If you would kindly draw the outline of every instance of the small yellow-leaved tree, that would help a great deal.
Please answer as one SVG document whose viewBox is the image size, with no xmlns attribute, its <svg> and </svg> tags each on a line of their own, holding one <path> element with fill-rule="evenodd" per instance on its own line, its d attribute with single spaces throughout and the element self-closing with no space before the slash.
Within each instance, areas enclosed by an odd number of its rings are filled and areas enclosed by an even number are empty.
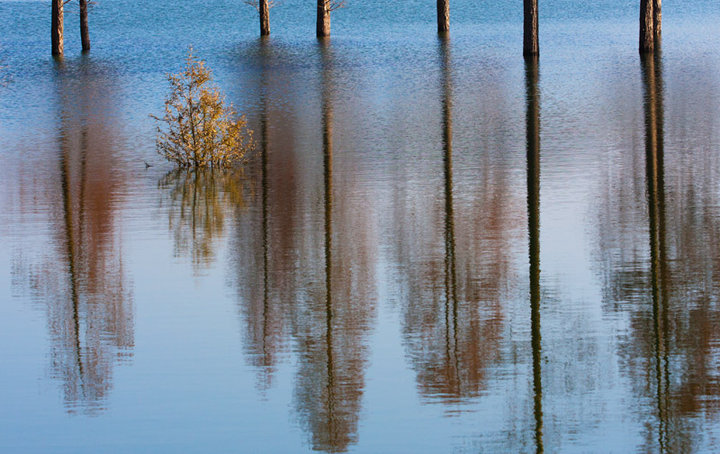
<svg viewBox="0 0 720 454">
<path fill-rule="evenodd" d="M 203 61 L 195 58 L 190 48 L 185 68 L 181 73 L 167 75 L 173 91 L 165 102 L 165 111 L 163 117 L 151 116 L 157 120 L 165 124 L 165 128 L 158 126 L 157 150 L 160 155 L 182 167 L 228 167 L 243 160 L 254 145 L 252 133 L 244 116 L 238 116 L 232 105 L 226 106 L 223 97 L 216 86 L 212 84 L 211 73 Z"/>
</svg>

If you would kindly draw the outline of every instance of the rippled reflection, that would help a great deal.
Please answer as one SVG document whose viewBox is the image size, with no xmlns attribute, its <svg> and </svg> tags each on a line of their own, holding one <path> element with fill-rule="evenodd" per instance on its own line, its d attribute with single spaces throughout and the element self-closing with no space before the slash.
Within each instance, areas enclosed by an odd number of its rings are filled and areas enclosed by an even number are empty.
<svg viewBox="0 0 720 454">
<path fill-rule="evenodd" d="M 312 192 L 311 183 L 303 178 L 303 163 L 296 154 L 296 137 L 288 106 L 280 106 L 273 101 L 277 98 L 281 101 L 290 94 L 283 92 L 278 95 L 276 91 L 288 84 L 288 92 L 296 88 L 286 79 L 288 75 L 277 67 L 287 56 L 275 47 L 271 40 L 262 39 L 254 43 L 249 51 L 254 55 L 253 64 L 259 67 L 252 84 L 259 97 L 258 118 L 254 125 L 258 139 L 258 150 L 250 164 L 248 172 L 256 190 L 252 191 L 248 210 L 237 219 L 236 230 L 231 242 L 234 283 L 240 301 L 244 324 L 244 348 L 251 364 L 256 367 L 258 388 L 264 392 L 271 387 L 275 370 L 283 354 L 287 352 L 287 341 L 293 328 L 297 301 L 302 299 L 311 278 L 304 273 L 319 259 L 315 251 L 308 251 L 304 238 L 316 229 L 315 225 L 301 214 L 312 209 L 306 195 Z"/>
<path fill-rule="evenodd" d="M 334 55 L 332 45 L 327 41 L 321 42 L 321 57 L 323 189 L 323 217 L 320 231 L 323 256 L 312 268 L 314 282 L 308 290 L 307 299 L 301 301 L 293 331 L 297 339 L 300 359 L 296 380 L 295 397 L 298 415 L 309 432 L 313 449 L 331 452 L 345 452 L 357 439 L 357 430 L 364 385 L 364 371 L 367 360 L 367 332 L 373 319 L 375 303 L 374 279 L 371 262 L 370 226 L 362 205 L 350 198 L 353 186 L 352 181 L 344 180 L 337 181 L 333 174 L 334 162 L 333 132 L 334 122 L 333 96 L 337 82 L 333 70 Z"/>
<path fill-rule="evenodd" d="M 175 253 L 189 256 L 196 272 L 211 264 L 215 258 L 215 246 L 217 241 L 225 235 L 226 217 L 235 209 L 244 208 L 244 196 L 245 186 L 242 171 L 230 169 L 177 169 L 169 172 L 159 180 L 158 185 L 161 191 L 168 216 L 168 227 L 173 234 Z"/>
<path fill-rule="evenodd" d="M 93 413 L 104 408 L 104 402 L 112 385 L 112 372 L 114 363 L 131 355 L 134 342 L 132 287 L 123 263 L 121 240 L 117 228 L 117 203 L 115 194 L 128 184 L 122 162 L 117 156 L 118 128 L 107 114 L 112 111 L 113 93 L 112 70 L 84 59 L 76 62 L 58 64 L 57 68 L 58 124 L 57 149 L 54 156 L 49 156 L 35 170 L 43 174 L 43 179 L 22 181 L 29 186 L 21 190 L 21 210 L 32 210 L 36 202 L 44 206 L 50 216 L 48 224 L 52 237 L 53 248 L 39 259 L 16 256 L 16 283 L 29 289 L 32 295 L 46 306 L 51 342 L 51 375 L 62 382 L 64 397 L 68 410 Z"/>
<path fill-rule="evenodd" d="M 238 218 L 238 231 L 231 245 L 237 274 L 235 283 L 240 300 L 245 332 L 245 350 L 252 365 L 256 367 L 259 387 L 264 393 L 271 387 L 275 371 L 289 342 L 298 356 L 294 382 L 294 406 L 299 425 L 305 429 L 312 449 L 328 452 L 345 452 L 356 442 L 368 354 L 367 337 L 374 319 L 376 299 L 374 267 L 375 249 L 372 219 L 365 200 L 355 195 L 355 175 L 342 173 L 342 177 L 335 176 L 334 98 L 339 82 L 335 65 L 338 59 L 330 42 L 319 43 L 317 80 L 320 105 L 318 146 L 312 155 L 301 156 L 295 148 L 296 138 L 285 107 L 281 110 L 274 102 L 273 94 L 285 83 L 284 74 L 275 72 L 276 50 L 269 41 L 260 41 L 254 51 L 259 57 L 260 72 L 256 84 L 260 99 L 257 120 L 259 152 L 251 171 L 259 189 L 253 195 L 252 209 Z"/>
<path fill-rule="evenodd" d="M 412 188 L 407 200 L 398 200 L 396 217 L 398 261 L 403 272 L 402 283 L 407 286 L 403 315 L 403 330 L 408 354 L 416 373 L 420 392 L 426 397 L 450 404 L 464 404 L 484 390 L 487 384 L 486 370 L 500 361 L 499 344 L 505 319 L 501 300 L 508 295 L 508 279 L 512 261 L 509 243 L 517 232 L 511 222 L 521 215 L 519 202 L 511 192 L 501 167 L 483 167 L 469 188 L 464 185 L 460 204 L 456 196 L 457 188 L 453 176 L 453 87 L 451 42 L 441 38 L 439 45 L 441 83 L 442 147 L 436 162 L 441 163 L 437 170 L 443 181 L 440 185 Z"/>
<path fill-rule="evenodd" d="M 271 144 L 270 131 L 270 122 L 272 117 L 268 89 L 270 75 L 266 68 L 271 55 L 270 42 L 264 38 L 258 42 L 260 74 L 257 89 L 260 99 L 259 138 L 258 142 L 260 166 L 260 199 L 258 203 L 256 193 L 252 203 L 252 209 L 238 220 L 238 232 L 235 236 L 232 248 L 236 255 L 235 261 L 237 277 L 237 285 L 240 296 L 244 301 L 243 311 L 246 322 L 245 348 L 253 365 L 258 368 L 260 389 L 264 390 L 270 387 L 277 362 L 277 356 L 282 347 L 285 333 L 283 315 L 279 302 L 271 297 L 270 285 L 275 282 L 270 278 L 270 225 L 268 161 Z M 255 273 L 247 273 L 247 269 L 255 270 Z M 250 279 L 242 279 L 246 275 Z"/>
<path fill-rule="evenodd" d="M 328 452 L 711 452 L 720 433 L 720 243 L 720 61 L 717 43 L 703 36 L 715 23 L 697 12 L 675 21 L 663 55 L 638 62 L 635 47 L 637 12 L 620 14 L 621 2 L 557 11 L 541 66 L 513 52 L 516 30 L 509 5 L 468 3 L 450 40 L 425 33 L 426 7 L 418 3 L 384 13 L 368 3 L 343 11 L 342 34 L 318 46 L 299 17 L 282 8 L 283 33 L 265 41 L 245 33 L 232 4 L 206 11 L 193 0 L 176 9 L 150 4 L 141 17 L 104 7 L 105 37 L 90 56 L 55 68 L 42 44 L 40 7 L 31 2 L 2 2 L 13 82 L 0 90 L 0 278 L 13 293 L 0 296 L 0 341 L 7 346 L 1 370 L 0 447 L 20 452 L 155 451 Z M 170 170 L 155 158 L 151 114 L 167 94 L 163 73 L 176 71 L 191 40 L 210 65 L 223 92 L 249 119 L 259 145 L 242 172 Z M 474 12 L 482 11 L 490 26 L 477 27 Z M 697 11 L 718 1 L 692 0 Z M 119 361 L 132 355 L 132 365 L 118 370 Z M 214 33 L 233 21 L 232 33 Z M 98 417 L 68 416 L 65 409 Z M 37 378 L 45 365 L 50 377 Z"/>
<path fill-rule="evenodd" d="M 720 203 L 715 179 L 708 176 L 718 159 L 702 149 L 689 150 L 688 158 L 679 154 L 667 155 L 664 147 L 665 114 L 666 110 L 662 72 L 662 55 L 658 54 L 641 59 L 644 104 L 644 163 L 636 158 L 633 165 L 624 166 L 603 209 L 617 216 L 618 222 L 604 225 L 600 235 L 605 254 L 608 309 L 629 316 L 629 333 L 621 339 L 620 348 L 624 371 L 633 380 L 633 388 L 643 406 L 638 415 L 645 427 L 644 440 L 647 450 L 662 452 L 689 452 L 697 449 L 697 432 L 707 420 L 718 422 L 720 417 L 720 377 L 716 362 L 720 354 L 720 333 L 717 328 L 720 317 L 720 268 L 716 255 L 720 220 L 714 210 Z M 642 174 L 645 187 L 635 184 Z"/>
</svg>

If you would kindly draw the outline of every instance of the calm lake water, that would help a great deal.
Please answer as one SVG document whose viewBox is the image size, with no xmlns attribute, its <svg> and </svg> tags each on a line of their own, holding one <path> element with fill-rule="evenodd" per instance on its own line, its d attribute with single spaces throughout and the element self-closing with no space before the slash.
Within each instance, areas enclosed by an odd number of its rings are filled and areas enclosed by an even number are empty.
<svg viewBox="0 0 720 454">
<path fill-rule="evenodd" d="M 271 11 L 272 38 L 259 41 L 256 11 L 239 1 L 99 1 L 90 14 L 92 53 L 81 57 L 76 5 L 66 5 L 66 57 L 60 64 L 50 58 L 48 1 L 0 1 L 0 329 L 0 450 L 4 453 L 293 452 L 434 453 L 467 452 L 713 452 L 720 441 L 720 1 L 664 1 L 662 53 L 643 61 L 637 54 L 638 1 L 540 1 L 540 65 L 525 64 L 522 58 L 522 1 L 452 1 L 450 39 L 437 39 L 434 2 L 351 1 L 333 14 L 332 39 L 320 44 L 314 37 L 315 5 L 308 0 L 287 0 Z M 181 70 L 189 44 L 213 70 L 217 83 L 254 129 L 258 147 L 242 172 L 176 172 L 155 153 L 155 124 L 148 114 L 159 114 L 169 87 L 164 75 Z"/>
</svg>

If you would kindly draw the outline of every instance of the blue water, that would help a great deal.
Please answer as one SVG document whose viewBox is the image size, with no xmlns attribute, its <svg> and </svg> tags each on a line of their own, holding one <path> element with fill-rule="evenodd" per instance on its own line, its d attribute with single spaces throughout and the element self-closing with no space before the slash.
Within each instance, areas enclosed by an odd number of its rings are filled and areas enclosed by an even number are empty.
<svg viewBox="0 0 720 454">
<path fill-rule="evenodd" d="M 261 42 L 255 10 L 241 2 L 162 2 L 98 2 L 90 11 L 91 52 L 81 56 L 76 3 L 66 5 L 65 58 L 60 62 L 51 59 L 47 2 L 0 1 L 0 204 L 0 451 L 12 453 L 143 452 L 563 452 L 714 452 L 720 432 L 720 46 L 720 2 L 699 0 L 663 3 L 663 46 L 655 59 L 641 60 L 637 51 L 638 2 L 540 2 L 540 62 L 536 69 L 522 61 L 522 2 L 452 2 L 450 40 L 437 39 L 433 3 L 352 2 L 332 13 L 332 39 L 321 44 L 314 37 L 315 4 L 286 0 L 270 11 L 272 38 Z M 253 129 L 259 145 L 241 170 L 212 173 L 175 172 L 155 151 L 156 122 L 169 88 L 165 75 L 181 70 L 190 45 L 213 71 L 215 82 Z"/>
</svg>

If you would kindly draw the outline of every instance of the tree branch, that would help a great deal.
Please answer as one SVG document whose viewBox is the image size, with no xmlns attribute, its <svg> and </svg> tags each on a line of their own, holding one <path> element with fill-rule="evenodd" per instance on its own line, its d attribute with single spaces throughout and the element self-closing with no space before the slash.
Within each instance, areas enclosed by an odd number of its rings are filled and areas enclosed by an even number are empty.
<svg viewBox="0 0 720 454">
<path fill-rule="evenodd" d="M 346 5 L 346 0 L 325 0 L 326 7 L 329 12 L 331 12 L 341 8 L 344 8 Z"/>
<path fill-rule="evenodd" d="M 243 3 L 252 7 L 259 11 L 260 6 L 259 4 L 259 0 L 243 0 Z M 281 3 L 280 1 L 270 0 L 268 2 L 268 9 L 271 9 L 277 6 Z"/>
</svg>

